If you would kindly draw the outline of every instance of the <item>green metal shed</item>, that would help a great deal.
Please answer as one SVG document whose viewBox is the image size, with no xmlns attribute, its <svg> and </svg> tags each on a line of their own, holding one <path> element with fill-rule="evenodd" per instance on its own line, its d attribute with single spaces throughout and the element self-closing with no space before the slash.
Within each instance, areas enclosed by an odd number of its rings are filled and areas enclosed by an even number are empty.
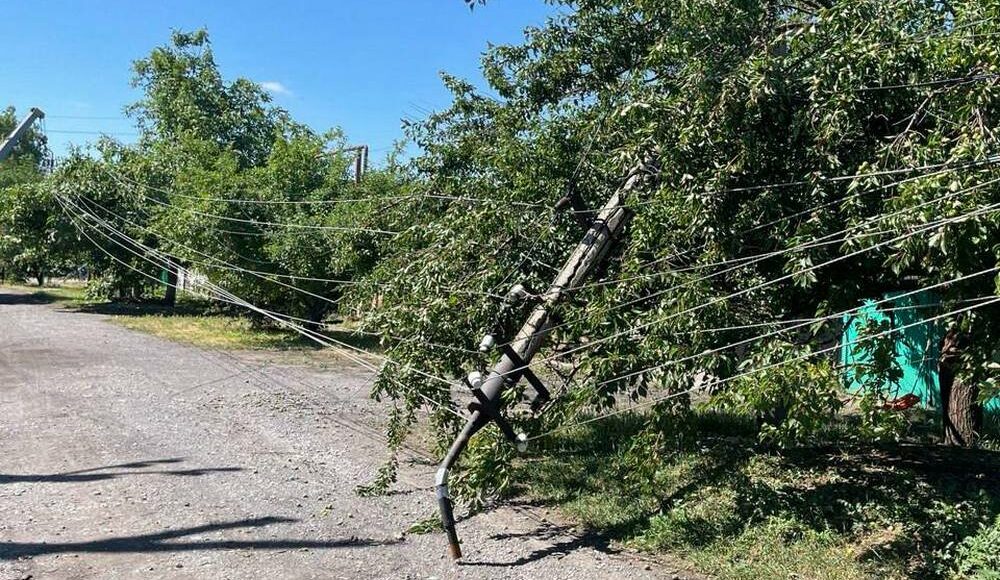
<svg viewBox="0 0 1000 580">
<path fill-rule="evenodd" d="M 938 372 L 938 362 L 943 331 L 942 326 L 936 321 L 919 324 L 921 320 L 932 317 L 938 313 L 937 297 L 931 292 L 912 293 L 892 292 L 884 296 L 885 302 L 877 306 L 875 300 L 867 300 L 859 309 L 844 317 L 844 328 L 841 344 L 841 362 L 844 366 L 844 380 L 849 391 L 855 392 L 862 386 L 858 375 L 862 373 L 859 369 L 870 362 L 870 354 L 857 347 L 861 328 L 870 320 L 876 322 L 889 321 L 892 329 L 900 329 L 900 336 L 895 345 L 896 360 L 902 372 L 902 376 L 897 384 L 885 385 L 893 397 L 897 398 L 909 394 L 916 395 L 924 407 L 935 409 L 941 409 L 941 399 Z M 1000 412 L 1000 398 L 994 398 L 987 403 L 986 409 L 992 412 Z"/>
</svg>

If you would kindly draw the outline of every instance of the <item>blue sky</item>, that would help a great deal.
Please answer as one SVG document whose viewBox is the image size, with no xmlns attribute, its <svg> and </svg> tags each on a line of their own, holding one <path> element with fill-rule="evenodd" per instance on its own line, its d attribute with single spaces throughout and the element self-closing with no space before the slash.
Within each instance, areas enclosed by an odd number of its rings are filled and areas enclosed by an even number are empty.
<svg viewBox="0 0 1000 580">
<path fill-rule="evenodd" d="M 287 109 L 298 120 L 320 131 L 336 125 L 344 128 L 351 141 L 371 145 L 373 161 L 384 156 L 394 140 L 401 136 L 400 118 L 422 118 L 428 111 L 442 108 L 450 102 L 438 75 L 442 70 L 482 83 L 478 60 L 488 44 L 520 42 L 524 26 L 541 24 L 555 9 L 540 0 L 493 0 L 471 12 L 462 0 L 302 1 L 233 1 L 5 0 L 3 10 L 6 38 L 0 53 L 0 106 L 15 105 L 20 115 L 33 105 L 46 111 L 45 127 L 55 154 L 64 155 L 70 143 L 83 144 L 97 138 L 96 132 L 108 132 L 123 140 L 132 140 L 134 129 L 120 111 L 138 96 L 129 86 L 131 62 L 169 40 L 171 28 L 209 28 L 218 65 L 227 79 L 242 76 L 268 85 L 278 105 Z"/>
</svg>

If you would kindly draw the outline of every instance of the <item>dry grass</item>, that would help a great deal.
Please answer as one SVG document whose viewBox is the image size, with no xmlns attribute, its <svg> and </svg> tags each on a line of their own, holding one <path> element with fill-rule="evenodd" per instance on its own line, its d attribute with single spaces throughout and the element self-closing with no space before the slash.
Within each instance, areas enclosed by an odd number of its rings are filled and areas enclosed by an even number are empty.
<svg viewBox="0 0 1000 580">
<path fill-rule="evenodd" d="M 231 316 L 165 315 L 163 314 L 141 315 L 120 314 L 112 317 L 113 322 L 129 329 L 139 331 L 170 340 L 209 348 L 226 349 L 273 350 L 306 349 L 312 348 L 311 344 L 304 342 L 298 334 L 282 330 L 257 327 L 248 319 Z"/>
</svg>

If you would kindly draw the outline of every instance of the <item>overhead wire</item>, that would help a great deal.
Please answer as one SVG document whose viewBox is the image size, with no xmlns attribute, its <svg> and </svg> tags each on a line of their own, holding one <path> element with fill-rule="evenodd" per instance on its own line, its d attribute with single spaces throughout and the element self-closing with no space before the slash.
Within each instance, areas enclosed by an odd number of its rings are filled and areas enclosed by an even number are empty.
<svg viewBox="0 0 1000 580">
<path fill-rule="evenodd" d="M 570 354 L 593 348 L 598 345 L 672 319 L 699 311 L 706 308 L 794 278 L 859 255 L 879 249 L 938 227 L 959 222 L 998 210 L 1000 203 L 995 203 L 980 208 L 974 211 L 938 221 L 864 248 L 840 255 L 830 259 L 748 287 L 698 304 L 646 322 L 631 326 L 625 330 L 613 333 L 544 358 L 534 360 L 523 366 L 512 369 L 511 373 L 519 372 L 526 368 L 531 368 L 548 361 L 566 357 Z"/>
<path fill-rule="evenodd" d="M 267 310 L 254 305 L 206 280 L 202 285 L 213 290 L 217 297 L 222 297 L 229 303 L 241 306 L 264 316 L 286 327 L 323 346 L 333 348 L 354 362 L 376 373 L 381 370 L 351 352 L 355 351 L 362 355 L 383 359 L 384 363 L 394 365 L 432 380 L 443 382 L 450 387 L 453 381 L 427 373 L 410 365 L 402 364 L 383 355 L 374 354 L 349 344 L 308 329 L 278 316 Z M 91 213 L 89 216 L 94 218 L 103 227 L 137 247 L 156 255 L 162 255 L 159 251 L 144 245 Z M 406 386 L 390 376 L 389 380 L 424 399 L 435 408 L 449 411 L 461 417 L 457 411 L 434 400 L 414 388 Z M 159 283 L 159 279 L 144 272 L 125 262 L 108 252 L 87 234 L 81 230 L 88 239 L 117 262 Z M 109 236 L 105 237 L 142 259 L 152 261 L 148 257 L 137 251 L 129 248 Z M 171 263 L 168 257 L 163 256 L 163 263 L 151 262 L 160 266 Z M 72 204 L 72 200 L 61 199 L 61 203 L 68 202 Z M 79 212 L 79 206 L 75 206 Z"/>
<path fill-rule="evenodd" d="M 906 329 L 915 327 L 991 305 L 1000 302 L 1000 297 L 983 297 L 983 300 L 974 305 L 959 309 L 862 337 L 858 339 L 804 354 L 796 357 L 779 361 L 751 369 L 711 383 L 711 387 L 714 388 L 741 378 L 838 350 L 846 346 L 851 346 L 893 334 Z M 565 430 L 605 420 L 611 417 L 661 403 L 671 399 L 690 394 L 704 387 L 699 385 L 685 390 L 645 400 L 616 410 L 583 420 L 558 426 L 543 433 L 528 438 L 528 441 L 537 440 Z"/>
<path fill-rule="evenodd" d="M 722 261 L 714 265 L 722 265 L 735 264 L 727 268 L 691 279 L 624 302 L 620 302 L 604 308 L 592 309 L 585 314 L 573 319 L 560 322 L 535 333 L 546 332 L 575 324 L 596 313 L 607 313 L 638 304 L 669 293 L 681 288 L 691 287 L 698 283 L 715 278 L 723 274 L 738 270 L 774 257 L 841 242 L 839 237 L 849 232 L 863 228 L 871 224 L 894 217 L 974 191 L 981 188 L 1000 182 L 1000 177 L 927 200 L 919 204 L 867 219 L 858 224 L 825 235 L 810 241 L 783 249 L 741 258 Z M 929 228 L 945 222 L 928 222 L 921 227 Z M 878 234 L 894 232 L 892 230 L 884 230 Z M 513 339 L 500 346 L 513 344 Z"/>
<path fill-rule="evenodd" d="M 374 283 L 369 280 L 362 281 L 352 280 L 323 279 L 315 277 L 298 276 L 293 274 L 286 274 L 256 271 L 227 263 L 227 267 L 213 266 L 222 269 L 232 269 L 236 271 L 243 271 L 252 274 L 293 279 L 356 285 L 370 285 Z M 109 170 L 104 170 L 113 180 L 126 182 L 155 191 L 170 193 L 166 190 L 162 189 L 115 174 Z M 479 292 L 451 287 L 446 289 L 453 293 L 474 296 L 485 296 L 496 299 L 503 299 L 502 295 L 485 292 Z M 270 236 L 268 232 L 239 232 L 213 227 L 211 230 L 236 235 Z M 435 250 L 433 246 L 429 246 L 418 251 L 414 258 L 425 253 Z M 385 287 L 390 285 L 385 283 L 379 284 L 374 284 L 379 287 Z M 347 230 L 358 231 L 360 228 L 343 228 Z M 379 198 L 378 201 L 390 200 L 393 198 Z M 255 225 L 263 225 L 263 222 L 256 222 Z M 146 199 L 153 199 L 146 196 L 142 196 Z M 555 269 L 550 265 L 546 265 L 550 268 Z M 322 299 L 326 298 L 313 296 Z"/>
<path fill-rule="evenodd" d="M 245 268 L 193 248 L 188 245 L 166 236 L 147 226 L 142 225 L 108 208 L 102 204 L 81 194 L 80 199 L 87 203 L 92 204 L 126 223 L 188 252 L 202 256 L 204 260 L 187 258 L 190 262 L 210 268 L 248 274 L 268 281 L 289 289 L 332 304 L 338 304 L 340 299 L 334 300 L 294 285 L 282 282 L 273 278 L 282 278 L 296 280 L 335 284 L 354 285 L 363 283 L 355 280 L 317 277 L 261 271 Z M 474 295 L 484 295 L 494 298 L 503 298 L 497 295 L 477 293 L 472 291 L 443 287 L 449 291 Z"/>
<path fill-rule="evenodd" d="M 201 388 L 213 382 L 228 380 L 248 372 L 253 373 L 266 382 L 273 384 L 278 384 L 254 366 L 239 362 L 232 356 L 218 350 L 219 354 L 226 355 L 244 368 L 243 372 L 231 375 L 205 383 L 200 383 L 180 392 L 187 392 L 192 389 Z M 347 416 L 335 422 L 364 436 L 382 443 L 388 442 L 386 438 L 370 428 L 359 423 L 352 421 Z M 89 236 L 85 231 L 81 230 L 82 234 L 95 246 L 115 261 L 140 274 L 155 281 L 159 281 L 158 279 L 117 258 Z M 407 452 L 412 456 L 427 460 L 432 458 L 419 450 L 403 443 L 400 447 L 402 451 Z M 299 380 L 296 384 L 303 385 L 315 392 L 323 391 L 320 387 L 305 380 Z M 213 299 L 221 302 L 239 305 L 239 303 L 221 295 L 214 295 Z M 446 409 L 454 412 L 449 407 L 439 404 L 432 400 L 424 397 L 431 404 L 432 408 Z M 424 488 L 410 484 L 412 489 L 422 489 Z M 378 370 L 374 369 L 372 377 L 378 376 Z M 184 291 L 187 289 L 174 285 L 178 290 Z M 332 346 L 333 350 L 337 351 L 338 347 L 331 345 L 324 346 Z M 368 365 L 362 365 L 366 368 L 372 370 Z M 279 316 L 288 316 L 271 312 Z M 148 260 L 147 256 L 139 256 Z M 104 235 L 105 239 L 113 240 Z M 118 246 L 128 249 L 115 242 Z M 61 204 L 64 200 L 58 200 Z M 288 388 L 286 383 L 283 387 Z M 138 256 L 135 252 L 130 252 Z M 406 389 L 406 385 L 401 385 Z"/>
<path fill-rule="evenodd" d="M 814 324 L 840 318 L 858 312 L 859 308 L 855 307 L 824 316 L 802 319 L 789 327 L 754 336 L 735 342 L 730 343 L 681 358 L 668 361 L 643 369 L 634 371 L 599 382 L 598 386 L 604 385 L 639 376 L 664 368 L 722 352 L 785 333 L 791 330 L 801 329 Z M 883 304 L 895 302 L 903 298 L 908 298 L 932 290 L 938 289 L 1000 271 L 1000 266 L 994 266 L 974 273 L 947 280 L 871 302 L 867 303 L 867 307 L 877 307 Z M 897 311 L 905 308 L 879 309 L 885 312 Z M 725 328 L 721 330 L 731 330 Z"/>
<path fill-rule="evenodd" d="M 728 237 L 737 239 L 760 230 L 788 221 L 794 218 L 812 214 L 819 210 L 882 190 L 898 186 L 909 182 L 936 176 L 962 169 L 993 165 L 1000 162 L 1000 155 L 994 155 L 981 160 L 972 161 L 955 164 L 935 164 L 912 168 L 912 172 L 930 169 L 934 171 L 909 177 L 868 189 L 862 189 L 849 195 L 838 197 L 828 201 L 754 226 L 735 233 Z M 637 268 L 645 268 L 676 259 L 708 246 L 711 242 L 706 242 L 696 246 L 681 250 L 665 257 L 658 258 L 639 264 Z M 629 278 L 614 278 L 604 281 L 582 284 L 571 289 L 580 289 L 611 284 L 620 281 L 628 281 L 645 276 L 653 277 L 661 273 L 657 272 L 646 275 L 639 275 Z M 853 176 L 841 176 L 854 178 L 865 177 L 880 177 L 885 175 L 870 173 L 860 173 Z M 820 181 L 843 181 L 838 178 L 827 178 Z M 796 182 L 801 185 L 808 182 Z"/>
<path fill-rule="evenodd" d="M 577 350 L 594 345 L 597 342 L 614 338 L 614 335 L 610 337 L 604 337 L 596 341 L 590 342 L 582 347 L 577 347 L 576 351 Z M 565 351 L 551 358 L 557 358 L 569 354 L 570 351 Z M 931 203 L 934 202 L 938 202 L 942 200 L 942 198 L 937 198 L 928 201 Z M 973 188 L 983 187 L 981 186 L 987 185 L 992 182 L 988 182 L 985 184 L 980 184 L 976 186 L 973 186 Z M 931 224 L 923 226 L 926 228 L 935 226 L 940 224 Z M 641 298 L 641 300 L 648 300 L 653 296 L 646 296 Z M 964 190 L 958 192 L 954 192 L 948 195 L 953 195 L 957 193 L 962 193 Z M 325 297 L 313 294 L 315 296 L 319 298 L 324 299 Z M 910 210 L 911 212 L 913 208 L 906 208 L 904 211 Z M 794 247 L 787 250 L 788 252 L 795 249 Z M 544 359 L 547 361 L 552 359 Z M 673 289 L 671 287 L 668 291 Z M 622 307 L 620 305 L 615 307 Z M 946 219 L 946 222 L 941 223 L 948 223 Z M 883 218 L 888 216 L 882 216 Z M 304 291 L 304 292 L 308 293 L 308 291 Z M 653 323 L 647 323 L 648 325 Z M 661 293 L 665 291 L 660 291 Z M 630 332 L 629 330 L 625 332 Z M 302 291 L 304 290 L 298 289 Z M 298 287 L 291 287 L 294 288 Z M 624 304 L 627 305 L 628 303 Z"/>
</svg>

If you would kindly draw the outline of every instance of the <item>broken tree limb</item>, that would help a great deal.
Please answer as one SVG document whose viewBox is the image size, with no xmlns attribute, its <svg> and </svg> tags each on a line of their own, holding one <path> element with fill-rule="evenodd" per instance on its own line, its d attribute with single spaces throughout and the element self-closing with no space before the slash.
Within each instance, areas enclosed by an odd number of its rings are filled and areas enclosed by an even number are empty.
<svg viewBox="0 0 1000 580">
<path fill-rule="evenodd" d="M 565 297 L 567 290 L 576 287 L 601 264 L 632 215 L 626 203 L 637 191 L 641 191 L 658 173 L 656 162 L 648 156 L 630 171 L 623 184 L 611 197 L 597 215 L 583 238 L 570 255 L 556 277 L 511 342 L 512 356 L 504 353 L 490 373 L 477 384 L 469 384 L 478 399 L 490 403 L 477 406 L 440 465 L 435 481 L 442 524 L 448 538 L 450 553 L 454 559 L 461 558 L 461 550 L 455 526 L 452 501 L 448 489 L 448 473 L 474 434 L 489 423 L 498 420 L 503 404 L 502 394 L 506 389 L 514 387 L 528 370 L 527 366 L 543 344 L 552 327 L 553 308 Z"/>
</svg>

